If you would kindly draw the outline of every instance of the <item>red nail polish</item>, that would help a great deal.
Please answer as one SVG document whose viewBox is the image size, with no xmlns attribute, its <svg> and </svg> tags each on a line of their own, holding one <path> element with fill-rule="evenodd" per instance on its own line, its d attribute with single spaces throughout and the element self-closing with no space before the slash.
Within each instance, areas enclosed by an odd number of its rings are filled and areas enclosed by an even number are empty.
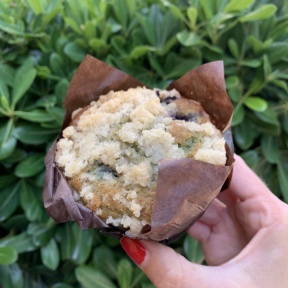
<svg viewBox="0 0 288 288">
<path fill-rule="evenodd" d="M 138 265 L 140 265 L 144 260 L 146 254 L 146 250 L 142 243 L 140 241 L 133 239 L 125 237 L 122 237 L 120 241 L 122 247 L 129 257 Z"/>
</svg>

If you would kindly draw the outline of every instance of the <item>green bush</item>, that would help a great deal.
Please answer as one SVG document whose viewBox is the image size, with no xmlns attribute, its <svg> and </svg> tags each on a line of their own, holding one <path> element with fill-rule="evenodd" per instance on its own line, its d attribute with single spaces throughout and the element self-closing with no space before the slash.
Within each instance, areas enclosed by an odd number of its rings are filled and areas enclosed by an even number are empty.
<svg viewBox="0 0 288 288">
<path fill-rule="evenodd" d="M 288 202 L 288 43 L 288 0 L 274 0 L 272 4 L 265 0 L 168 0 L 22 0 L 1 0 L 0 6 L 0 208 L 0 287 L 51 287 L 55 288 L 82 287 L 153 287 L 146 277 L 126 256 L 119 246 L 119 241 L 102 235 L 95 230 L 81 231 L 75 223 L 55 224 L 46 214 L 41 200 L 44 170 L 43 158 L 59 131 L 64 113 L 62 104 L 70 79 L 84 56 L 88 53 L 134 76 L 149 86 L 162 88 L 191 69 L 203 63 L 216 60 L 224 60 L 227 89 L 235 108 L 232 124 L 236 150 L 269 186 L 278 197 Z M 192 261 L 203 262 L 203 257 L 198 243 L 187 236 L 171 244 L 175 249 Z"/>
</svg>

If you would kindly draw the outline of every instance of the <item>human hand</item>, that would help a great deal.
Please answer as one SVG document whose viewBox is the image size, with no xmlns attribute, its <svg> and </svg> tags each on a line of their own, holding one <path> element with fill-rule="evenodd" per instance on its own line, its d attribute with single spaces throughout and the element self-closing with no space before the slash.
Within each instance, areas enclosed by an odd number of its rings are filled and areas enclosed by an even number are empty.
<svg viewBox="0 0 288 288">
<path fill-rule="evenodd" d="M 288 206 L 271 193 L 265 185 L 245 163 L 240 157 L 236 155 L 232 181 L 229 189 L 223 192 L 215 199 L 202 217 L 189 229 L 188 233 L 201 242 L 204 255 L 208 266 L 191 263 L 171 248 L 155 242 L 134 240 L 123 237 L 120 244 L 134 262 L 138 265 L 157 287 L 167 288 L 172 287 L 198 287 L 220 288 L 230 287 L 259 287 L 263 288 L 288 287 Z"/>
</svg>

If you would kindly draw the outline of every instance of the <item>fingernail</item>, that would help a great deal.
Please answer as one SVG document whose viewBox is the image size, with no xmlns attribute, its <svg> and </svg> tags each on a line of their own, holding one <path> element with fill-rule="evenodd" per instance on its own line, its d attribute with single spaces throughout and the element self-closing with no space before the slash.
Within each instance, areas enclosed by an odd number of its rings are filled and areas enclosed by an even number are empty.
<svg viewBox="0 0 288 288">
<path fill-rule="evenodd" d="M 138 265 L 140 265 L 144 260 L 146 254 L 146 250 L 144 246 L 140 241 L 133 239 L 125 237 L 122 237 L 120 241 L 122 247 L 129 257 Z"/>
</svg>

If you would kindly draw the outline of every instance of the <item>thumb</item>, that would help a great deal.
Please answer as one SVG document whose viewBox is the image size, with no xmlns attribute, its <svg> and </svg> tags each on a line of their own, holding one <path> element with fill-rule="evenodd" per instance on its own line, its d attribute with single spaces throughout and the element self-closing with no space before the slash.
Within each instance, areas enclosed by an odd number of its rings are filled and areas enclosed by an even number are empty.
<svg viewBox="0 0 288 288">
<path fill-rule="evenodd" d="M 156 287 L 163 287 L 167 288 L 172 287 L 215 287 L 215 278 L 213 282 L 213 275 L 215 271 L 210 270 L 212 267 L 204 266 L 192 263 L 188 261 L 182 256 L 169 247 L 163 245 L 159 243 L 150 241 L 141 241 L 124 237 L 121 240 L 122 247 L 128 255 L 143 271 L 150 279 Z M 218 270 L 216 266 L 212 269 Z"/>
</svg>

